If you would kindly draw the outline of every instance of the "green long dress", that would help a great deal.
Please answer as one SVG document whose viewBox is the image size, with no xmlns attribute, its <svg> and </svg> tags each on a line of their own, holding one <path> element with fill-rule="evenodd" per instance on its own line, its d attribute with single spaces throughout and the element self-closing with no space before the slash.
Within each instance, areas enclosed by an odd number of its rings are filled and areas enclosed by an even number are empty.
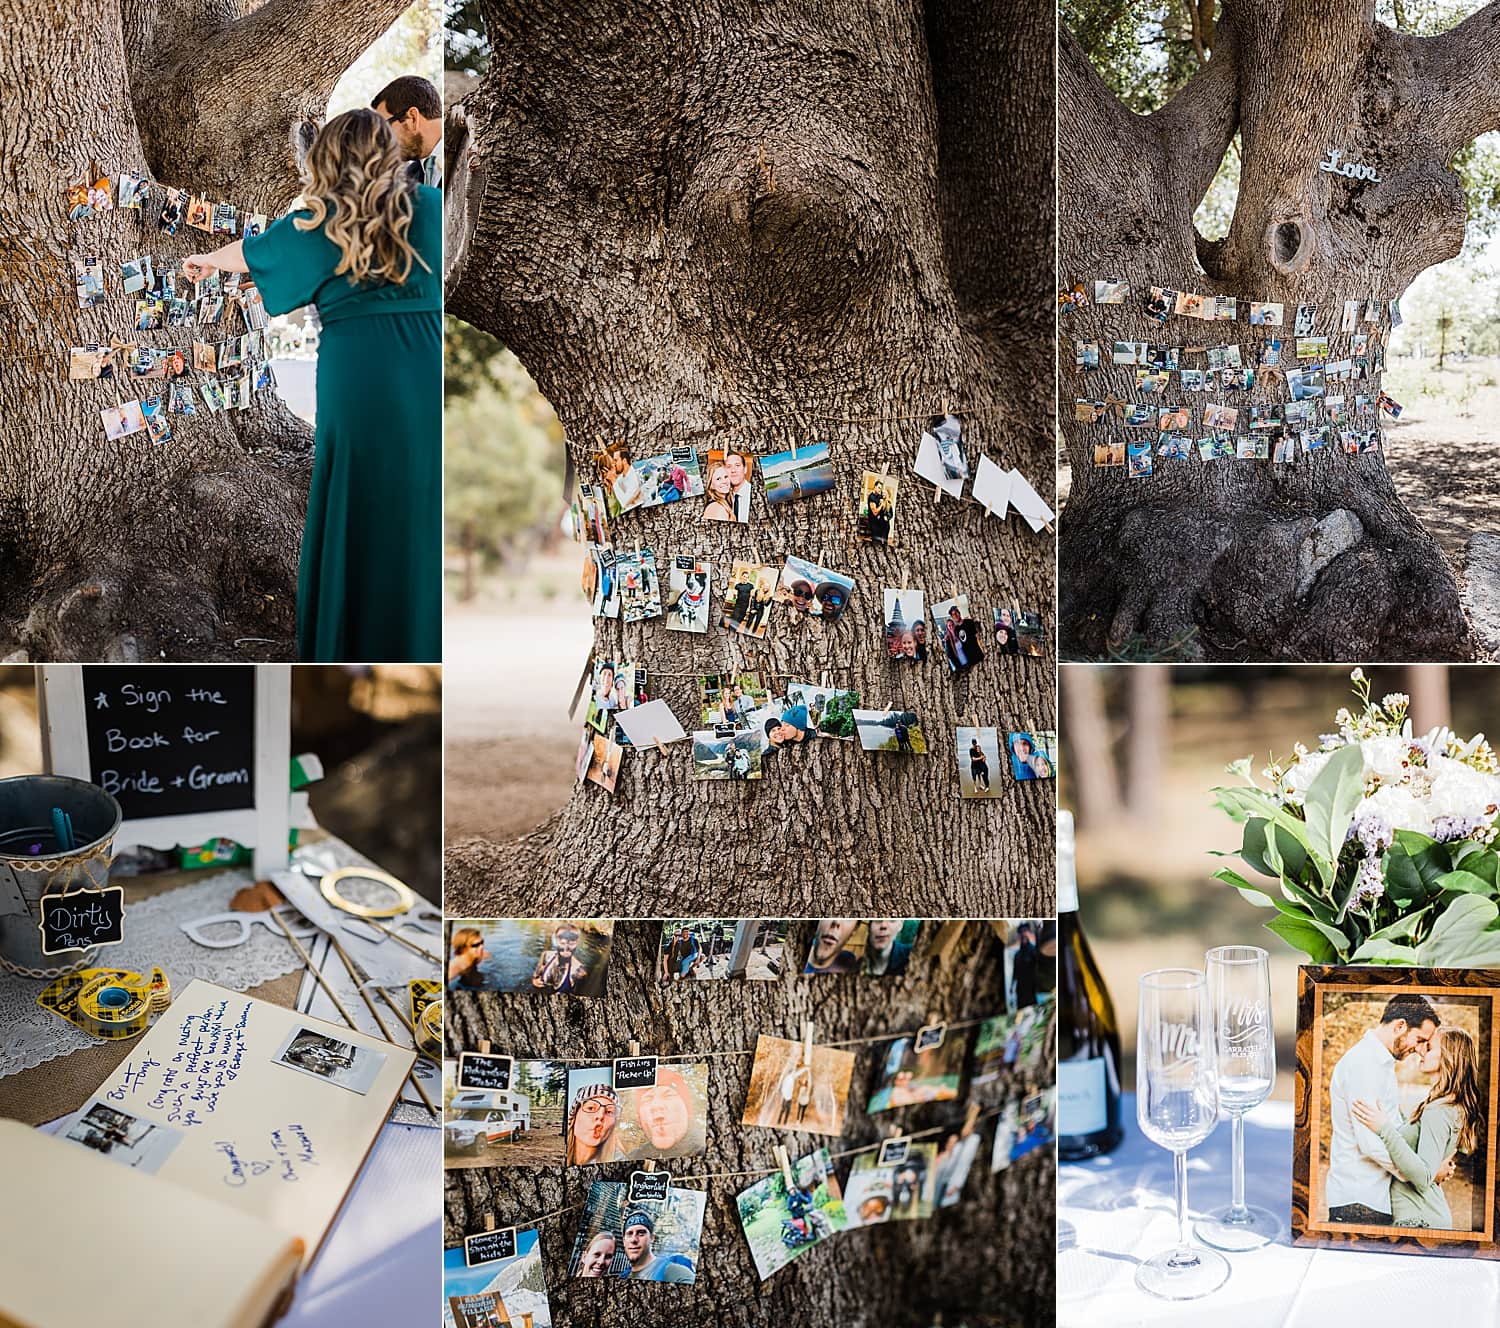
<svg viewBox="0 0 1500 1328">
<path fill-rule="evenodd" d="M 359 285 L 335 273 L 341 252 L 322 229 L 298 230 L 290 213 L 242 244 L 246 263 L 271 315 L 315 304 L 322 324 L 316 379 L 317 414 L 314 467 L 299 568 L 297 618 L 299 659 L 328 662 L 436 662 L 441 660 L 441 193 L 424 185 L 416 190 L 409 240 L 430 271 L 415 263 L 405 283 Z"/>
</svg>

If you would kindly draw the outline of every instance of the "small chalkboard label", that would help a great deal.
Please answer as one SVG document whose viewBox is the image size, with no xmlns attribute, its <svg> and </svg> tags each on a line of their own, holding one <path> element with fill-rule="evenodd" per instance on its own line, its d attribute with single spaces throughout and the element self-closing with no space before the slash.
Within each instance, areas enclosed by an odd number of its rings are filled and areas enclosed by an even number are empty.
<svg viewBox="0 0 1500 1328">
<path fill-rule="evenodd" d="M 613 1064 L 613 1074 L 612 1083 L 615 1090 L 627 1089 L 650 1088 L 655 1086 L 657 1079 L 657 1056 L 631 1056 L 614 1059 Z"/>
<path fill-rule="evenodd" d="M 464 1237 L 464 1252 L 466 1266 L 473 1266 L 517 1257 L 517 1227 L 511 1226 Z"/>
<path fill-rule="evenodd" d="M 255 676 L 253 670 L 237 665 L 195 666 L 86 666 L 83 670 L 83 690 L 91 780 L 116 798 L 127 821 L 255 808 Z"/>
<path fill-rule="evenodd" d="M 40 901 L 41 950 L 48 955 L 65 951 L 120 944 L 123 940 L 124 904 L 124 887 L 117 886 L 99 890 L 81 890 L 45 896 Z"/>
<path fill-rule="evenodd" d="M 513 1069 L 513 1058 L 509 1056 L 464 1052 L 459 1057 L 457 1084 L 458 1088 L 492 1091 L 504 1091 L 510 1088 Z"/>
<path fill-rule="evenodd" d="M 640 1202 L 663 1203 L 668 1200 L 671 1177 L 668 1171 L 632 1171 L 629 1183 L 627 1202 L 632 1204 Z"/>
<path fill-rule="evenodd" d="M 922 1027 L 917 1033 L 914 1045 L 914 1051 L 919 1054 L 927 1051 L 934 1050 L 941 1046 L 944 1040 L 946 1029 L 946 1024 L 934 1024 Z"/>
<path fill-rule="evenodd" d="M 878 1155 L 877 1166 L 882 1167 L 900 1165 L 906 1161 L 909 1149 L 910 1141 L 910 1136 L 900 1136 L 882 1141 Z"/>
</svg>

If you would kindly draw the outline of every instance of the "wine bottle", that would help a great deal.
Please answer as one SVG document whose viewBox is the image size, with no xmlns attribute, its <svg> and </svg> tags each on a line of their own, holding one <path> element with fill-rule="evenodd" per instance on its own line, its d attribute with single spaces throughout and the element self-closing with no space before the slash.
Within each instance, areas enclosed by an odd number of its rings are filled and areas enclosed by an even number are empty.
<svg viewBox="0 0 1500 1328">
<path fill-rule="evenodd" d="M 1070 811 L 1058 810 L 1057 907 L 1058 911 L 1057 1048 L 1059 1158 L 1065 1161 L 1082 1160 L 1111 1152 L 1123 1139 L 1120 1108 L 1120 1045 L 1114 1006 L 1079 922 L 1073 819 Z"/>
</svg>

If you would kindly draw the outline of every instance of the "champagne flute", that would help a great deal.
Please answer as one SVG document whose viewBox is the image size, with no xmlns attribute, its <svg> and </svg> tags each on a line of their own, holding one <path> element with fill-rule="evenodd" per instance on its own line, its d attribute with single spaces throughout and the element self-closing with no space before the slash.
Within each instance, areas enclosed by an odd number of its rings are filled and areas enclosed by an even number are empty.
<svg viewBox="0 0 1500 1328">
<path fill-rule="evenodd" d="M 1267 951 L 1255 946 L 1235 945 L 1212 948 L 1205 955 L 1209 994 L 1214 1020 L 1214 1037 L 1221 1104 L 1230 1117 L 1232 1129 L 1232 1188 L 1230 1204 L 1212 1211 L 1195 1225 L 1194 1233 L 1202 1242 L 1221 1250 L 1243 1252 L 1271 1243 L 1281 1234 L 1282 1222 L 1272 1211 L 1245 1203 L 1244 1164 L 1244 1113 L 1269 1097 L 1275 1082 L 1275 1051 L 1270 1012 L 1270 983 Z"/>
<path fill-rule="evenodd" d="M 1231 1268 L 1222 1254 L 1190 1244 L 1187 1217 L 1187 1151 L 1207 1138 L 1217 1123 L 1219 1102 L 1212 1022 L 1205 976 L 1201 971 L 1177 968 L 1153 971 L 1141 976 L 1136 1078 L 1137 1121 L 1144 1135 L 1173 1153 L 1178 1234 L 1177 1244 L 1142 1263 L 1136 1273 L 1136 1286 L 1152 1295 L 1171 1300 L 1195 1299 L 1211 1293 L 1227 1280 Z"/>
</svg>

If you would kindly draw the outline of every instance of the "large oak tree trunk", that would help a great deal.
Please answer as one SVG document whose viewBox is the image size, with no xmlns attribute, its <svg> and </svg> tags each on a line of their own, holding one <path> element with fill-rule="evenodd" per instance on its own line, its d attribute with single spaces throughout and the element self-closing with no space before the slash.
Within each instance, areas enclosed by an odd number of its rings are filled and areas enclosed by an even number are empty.
<svg viewBox="0 0 1500 1328">
<path fill-rule="evenodd" d="M 735 1199 L 758 1175 L 695 1182 L 708 1192 L 697 1283 L 692 1286 L 643 1286 L 566 1278 L 581 1211 L 571 1211 L 543 1222 L 541 1246 L 554 1323 L 607 1328 L 666 1322 L 687 1328 L 840 1325 L 849 1328 L 930 1328 L 939 1312 L 947 1324 L 1026 1326 L 1055 1323 L 1054 1169 L 1052 1149 L 1031 1155 L 996 1175 L 987 1169 L 993 1121 L 984 1120 L 983 1141 L 960 1203 L 926 1221 L 894 1223 L 843 1233 L 760 1283 L 739 1220 Z M 663 984 L 655 980 L 659 923 L 617 923 L 607 1000 L 450 993 L 444 1028 L 449 1056 L 489 1040 L 496 1054 L 605 1060 L 626 1053 L 629 1039 L 662 1056 L 754 1048 L 757 1033 L 798 1038 L 803 1020 L 813 1020 L 818 1042 L 833 1042 L 913 1029 L 934 1018 L 949 1021 L 986 1016 L 1006 1008 L 1000 943 L 985 924 L 968 925 L 946 963 L 919 951 L 907 976 L 893 979 L 802 977 L 769 982 L 727 980 Z M 963 1124 L 963 1103 L 936 1104 L 868 1117 L 863 1110 L 882 1044 L 860 1047 L 842 1139 L 741 1126 L 752 1058 L 723 1056 L 710 1062 L 708 1152 L 669 1165 L 683 1178 L 721 1172 L 763 1172 L 775 1166 L 771 1149 L 784 1142 L 794 1158 L 825 1144 L 832 1152 L 861 1147 L 893 1132 Z M 539 1170 L 464 1168 L 445 1173 L 445 1245 L 484 1229 L 486 1215 L 504 1227 L 585 1202 L 591 1181 L 628 1179 L 631 1163 L 600 1167 Z M 993 1108 L 1023 1090 L 1019 1077 L 975 1089 L 975 1100 Z M 808 928 L 793 927 L 788 950 L 806 944 Z M 841 1180 L 847 1175 L 848 1159 L 835 1164 Z M 1054 1080 L 1050 1061 L 1038 1082 Z"/>
<path fill-rule="evenodd" d="M 1381 452 L 1346 456 L 1335 443 L 1294 463 L 1156 459 L 1155 475 L 1133 482 L 1123 469 L 1093 467 L 1093 443 L 1122 432 L 1121 422 L 1074 423 L 1074 397 L 1202 403 L 1204 396 L 1170 389 L 1166 397 L 1137 398 L 1129 371 L 1108 366 L 1111 339 L 1194 345 L 1283 338 L 1283 364 L 1291 363 L 1295 304 L 1317 304 L 1316 334 L 1330 336 L 1330 359 L 1348 358 L 1350 337 L 1340 331 L 1343 300 L 1377 298 L 1383 305 L 1380 327 L 1358 326 L 1383 346 L 1391 327 L 1384 309 L 1423 269 L 1458 254 L 1464 233 L 1465 195 L 1449 162 L 1477 134 L 1500 125 L 1500 6 L 1493 4 L 1440 38 L 1404 36 L 1373 22 L 1373 0 L 1228 0 L 1215 30 L 1212 59 L 1159 112 L 1136 117 L 1110 93 L 1071 34 L 1062 33 L 1059 75 L 1060 278 L 1064 285 L 1106 278 L 1240 298 L 1238 322 L 1150 321 L 1138 304 L 1064 311 L 1059 322 L 1060 399 L 1073 480 L 1060 542 L 1063 652 L 1088 657 L 1123 649 L 1225 659 L 1465 659 L 1473 652 L 1452 569 L 1395 491 Z M 1220 242 L 1196 236 L 1192 219 L 1236 131 L 1243 147 L 1240 187 L 1230 231 Z M 1380 181 L 1353 180 L 1317 169 L 1330 146 L 1378 169 Z M 1237 406 L 1287 399 L 1287 383 L 1258 381 L 1253 392 L 1210 392 L 1206 398 Z M 1246 329 L 1249 300 L 1285 303 L 1286 327 Z M 1099 340 L 1104 364 L 1088 375 L 1073 368 L 1073 340 Z M 1380 375 L 1328 391 L 1376 395 Z"/>
<path fill-rule="evenodd" d="M 1011 787 L 997 800 L 960 804 L 952 732 L 964 716 L 1004 728 L 1053 728 L 1053 660 L 989 657 L 967 677 L 951 681 L 939 657 L 903 672 L 884 657 L 880 590 L 907 582 L 936 602 L 958 588 L 985 621 L 998 603 L 1037 608 L 1051 633 L 1052 540 L 932 493 L 908 474 L 924 414 L 947 403 L 969 417 L 971 465 L 981 450 L 1051 493 L 1050 364 L 1052 13 L 1047 3 L 838 5 L 819 0 L 774 4 L 579 4 L 551 8 L 483 3 L 493 65 L 465 105 L 462 132 L 449 126 L 449 312 L 495 334 L 524 361 L 564 424 L 579 474 L 602 441 L 624 437 L 637 457 L 675 445 L 746 447 L 755 454 L 827 438 L 839 476 L 837 491 L 755 514 L 749 527 L 701 523 L 699 502 L 627 514 L 614 524 L 616 547 L 651 546 L 660 566 L 688 551 L 713 562 L 715 623 L 731 560 L 754 554 L 778 566 L 789 553 L 827 561 L 858 581 L 844 620 L 825 626 L 776 606 L 766 641 L 748 648 L 715 625 L 705 638 L 665 632 L 662 621 L 597 623 L 598 653 L 648 662 L 659 694 L 691 728 L 696 674 L 745 665 L 787 679 L 854 686 L 867 704 L 916 710 L 934 750 L 927 758 L 874 757 L 829 738 L 769 758 L 765 779 L 749 785 L 693 784 L 687 746 L 628 757 L 614 801 L 584 785 L 554 823 L 519 847 L 466 841 L 449 853 L 449 897 L 484 914 L 546 908 L 596 908 L 605 883 L 620 907 L 800 911 L 878 908 L 964 915 L 1037 910 L 1051 897 L 1053 817 L 1050 787 Z M 860 471 L 886 465 L 903 478 L 893 548 L 860 544 L 853 519 Z"/>
<path fill-rule="evenodd" d="M 217 341 L 247 330 L 230 302 L 218 324 L 135 333 L 135 296 L 121 294 L 120 262 L 145 254 L 171 260 L 225 241 L 183 225 L 174 238 L 157 229 L 166 185 L 274 216 L 290 203 L 298 187 L 293 129 L 304 141 L 339 76 L 409 2 L 376 0 L 355 7 L 331 0 L 270 0 L 257 6 L 225 0 L 95 0 L 71 5 L 0 0 L 0 85 L 14 92 L 0 134 L 0 428 L 0 651 L 37 659 L 290 657 L 296 573 L 310 464 L 311 432 L 270 391 L 258 393 L 252 411 L 208 415 L 199 396 L 196 416 L 171 415 L 172 441 L 154 445 L 144 434 L 106 442 L 99 410 L 164 388 L 164 381 L 68 382 L 69 346 L 115 339 L 189 351 L 192 337 Z M 64 188 L 93 164 L 115 178 L 124 169 L 150 177 L 155 186 L 143 211 L 117 210 L 69 223 Z M 103 261 L 107 298 L 93 310 L 77 308 L 72 258 L 87 256 Z M 247 650 L 233 644 L 245 637 L 270 639 Z"/>
</svg>

